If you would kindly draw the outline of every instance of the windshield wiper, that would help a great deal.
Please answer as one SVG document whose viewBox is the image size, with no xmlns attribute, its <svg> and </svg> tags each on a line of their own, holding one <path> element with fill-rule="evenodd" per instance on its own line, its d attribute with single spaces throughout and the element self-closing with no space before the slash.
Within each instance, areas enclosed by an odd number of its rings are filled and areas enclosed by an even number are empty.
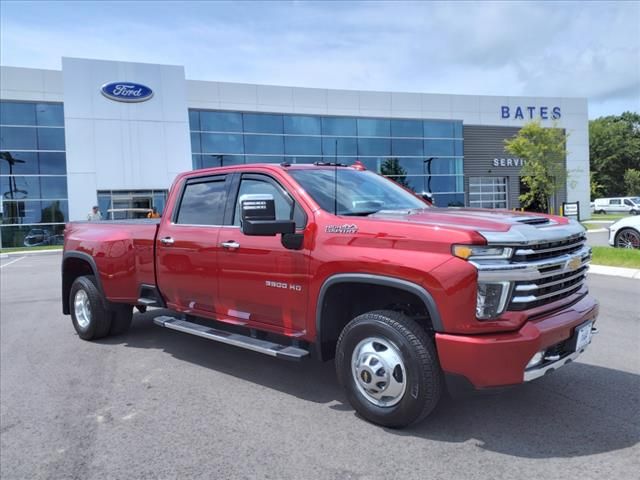
<svg viewBox="0 0 640 480">
<path fill-rule="evenodd" d="M 348 216 L 368 216 L 376 213 L 380 211 L 379 209 L 377 210 L 359 211 L 351 212 L 339 213 L 339 215 Z"/>
</svg>

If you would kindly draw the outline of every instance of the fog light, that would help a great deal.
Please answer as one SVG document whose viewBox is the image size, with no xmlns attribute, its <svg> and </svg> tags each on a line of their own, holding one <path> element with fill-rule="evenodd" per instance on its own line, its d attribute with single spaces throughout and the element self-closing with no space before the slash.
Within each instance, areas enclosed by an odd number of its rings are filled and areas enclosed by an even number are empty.
<svg viewBox="0 0 640 480">
<path fill-rule="evenodd" d="M 534 367 L 538 365 L 543 361 L 545 352 L 546 351 L 542 350 L 533 355 L 533 356 L 527 365 L 526 368 L 527 369 Z"/>
<path fill-rule="evenodd" d="M 477 292 L 476 315 L 478 319 L 489 319 L 497 317 L 504 311 L 509 293 L 510 289 L 510 282 L 479 282 Z"/>
</svg>

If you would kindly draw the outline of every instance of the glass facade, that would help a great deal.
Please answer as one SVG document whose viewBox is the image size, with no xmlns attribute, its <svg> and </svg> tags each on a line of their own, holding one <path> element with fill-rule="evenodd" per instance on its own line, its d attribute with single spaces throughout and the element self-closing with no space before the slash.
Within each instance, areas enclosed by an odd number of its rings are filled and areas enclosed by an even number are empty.
<svg viewBox="0 0 640 480">
<path fill-rule="evenodd" d="M 223 111 L 189 110 L 193 169 L 245 163 L 294 163 L 337 162 L 350 165 L 359 160 L 369 169 L 389 177 L 418 193 L 432 192 L 437 206 L 463 206 L 465 201 L 463 175 L 463 142 L 462 121 L 370 118 L 258 113 Z"/>
<path fill-rule="evenodd" d="M 3 248 L 62 244 L 64 224 L 68 219 L 68 205 L 64 122 L 63 107 L 61 103 L 48 103 L 0 101 L 0 195 L 1 235 Z"/>
<path fill-rule="evenodd" d="M 162 215 L 165 207 L 168 191 L 166 190 L 101 190 L 97 192 L 99 210 L 104 220 L 118 220 L 140 218 L 147 218 L 148 213 L 152 208 L 156 208 L 158 214 Z"/>
</svg>

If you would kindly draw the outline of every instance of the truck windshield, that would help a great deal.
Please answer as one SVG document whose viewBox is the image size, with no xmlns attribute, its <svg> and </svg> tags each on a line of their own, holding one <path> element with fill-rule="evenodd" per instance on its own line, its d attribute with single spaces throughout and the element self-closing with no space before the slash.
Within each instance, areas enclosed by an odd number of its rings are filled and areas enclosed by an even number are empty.
<svg viewBox="0 0 640 480">
<path fill-rule="evenodd" d="M 336 171 L 332 169 L 291 169 L 289 173 L 326 212 L 334 213 L 336 206 L 336 186 L 335 181 L 337 173 L 337 215 L 343 215 L 366 216 L 382 210 L 408 210 L 428 208 L 428 205 L 390 180 L 369 171 L 363 171 L 340 168 Z"/>
</svg>

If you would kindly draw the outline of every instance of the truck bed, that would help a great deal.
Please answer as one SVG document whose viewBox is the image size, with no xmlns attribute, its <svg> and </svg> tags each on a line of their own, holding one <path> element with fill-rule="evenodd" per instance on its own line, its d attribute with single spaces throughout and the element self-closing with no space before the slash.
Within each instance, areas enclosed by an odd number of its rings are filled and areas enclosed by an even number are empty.
<svg viewBox="0 0 640 480">
<path fill-rule="evenodd" d="M 91 257 L 95 262 L 105 296 L 112 301 L 136 303 L 138 291 L 140 284 L 155 285 L 154 247 L 160 219 L 137 219 L 135 220 L 110 220 L 94 222 L 70 222 L 65 229 L 65 252 L 73 252 L 77 255 Z"/>
</svg>

